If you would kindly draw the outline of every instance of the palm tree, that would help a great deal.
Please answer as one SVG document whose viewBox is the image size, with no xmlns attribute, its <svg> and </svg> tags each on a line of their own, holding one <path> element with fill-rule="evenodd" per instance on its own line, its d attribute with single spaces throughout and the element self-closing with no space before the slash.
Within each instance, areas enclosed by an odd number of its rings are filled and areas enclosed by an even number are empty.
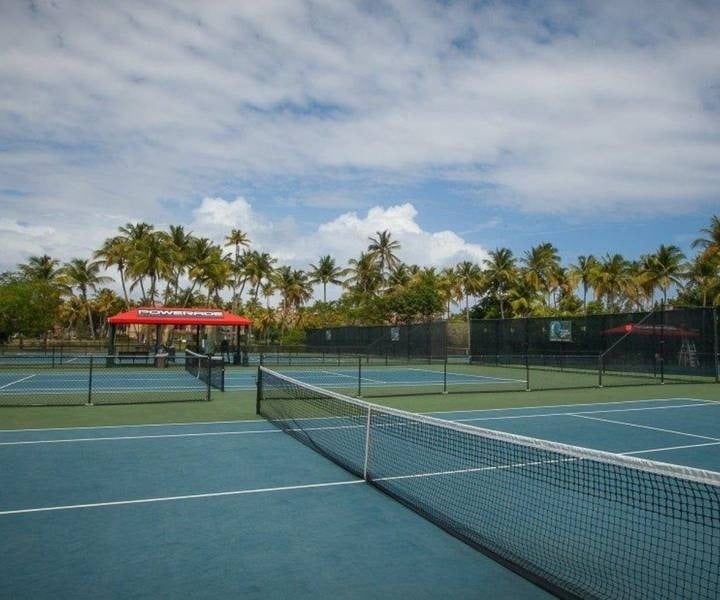
<svg viewBox="0 0 720 600">
<path fill-rule="evenodd" d="M 75 288 L 79 291 L 81 300 L 87 311 L 88 321 L 91 338 L 95 338 L 94 326 L 90 304 L 87 295 L 88 291 L 95 291 L 98 285 L 105 283 L 111 282 L 112 278 L 98 275 L 101 265 L 101 261 L 91 261 L 79 258 L 74 258 L 68 263 L 64 265 L 62 272 L 63 276 L 66 280 L 69 287 Z"/>
<path fill-rule="evenodd" d="M 257 300 L 259 290 L 263 282 L 271 278 L 274 271 L 274 265 L 277 260 L 269 254 L 265 252 L 252 251 L 248 258 L 248 262 L 245 268 L 250 283 L 253 287 L 251 293 L 253 299 Z"/>
<path fill-rule="evenodd" d="M 182 225 L 169 225 L 169 232 L 163 235 L 166 242 L 170 247 L 171 259 L 168 271 L 168 280 L 165 293 L 165 300 L 166 304 L 172 296 L 178 303 L 180 298 L 179 281 L 184 274 L 188 266 L 190 248 L 194 239 L 192 232 L 186 232 Z"/>
<path fill-rule="evenodd" d="M 149 286 L 147 297 L 142 300 L 153 305 L 156 296 L 157 284 L 160 279 L 172 277 L 173 257 L 173 248 L 167 241 L 167 237 L 163 232 L 153 231 L 133 244 L 131 255 L 132 260 L 130 270 L 133 276 L 139 281 L 148 276 Z"/>
<path fill-rule="evenodd" d="M 282 336 L 287 319 L 291 310 L 299 308 L 303 303 L 312 297 L 312 287 L 304 271 L 300 270 L 295 270 L 288 266 L 284 266 L 275 270 L 272 279 L 277 290 L 281 295 L 281 336 Z"/>
<path fill-rule="evenodd" d="M 335 260 L 329 255 L 325 255 L 320 257 L 317 265 L 313 264 L 310 265 L 309 279 L 309 283 L 323 283 L 323 303 L 327 303 L 326 296 L 326 288 L 328 283 L 335 285 L 343 283 L 339 278 L 342 274 L 343 270 L 336 266 Z"/>
<path fill-rule="evenodd" d="M 129 305 L 129 300 L 125 278 L 127 263 L 127 256 L 129 252 L 129 244 L 126 238 L 119 236 L 106 239 L 100 249 L 95 252 L 94 256 L 106 270 L 111 267 L 116 267 L 119 273 L 123 295 L 126 305 Z"/>
<path fill-rule="evenodd" d="M 463 261 L 456 266 L 455 270 L 455 274 L 458 280 L 458 285 L 461 290 L 465 300 L 465 314 L 467 325 L 467 348 L 469 354 L 470 344 L 470 324 L 469 297 L 479 293 L 482 289 L 484 281 L 482 271 L 478 265 L 470 261 Z"/>
<path fill-rule="evenodd" d="M 709 227 L 700 230 L 707 236 L 695 239 L 692 243 L 692 248 L 699 248 L 703 249 L 703 255 L 720 257 L 720 216 L 714 215 L 711 219 Z"/>
<path fill-rule="evenodd" d="M 499 248 L 489 253 L 490 259 L 484 259 L 486 283 L 488 288 L 498 301 L 501 313 L 501 318 L 505 318 L 504 313 L 504 299 L 509 287 L 515 276 L 516 270 L 516 263 L 512 251 L 508 248 Z"/>
<path fill-rule="evenodd" d="M 187 259 L 188 275 L 191 281 L 190 287 L 184 291 L 184 299 L 183 306 L 188 306 L 194 293 L 195 287 L 204 281 L 208 264 L 212 263 L 213 259 L 213 250 L 216 246 L 207 238 L 193 238 L 187 250 Z"/>
<path fill-rule="evenodd" d="M 27 263 L 18 265 L 19 270 L 25 278 L 37 281 L 42 281 L 48 283 L 54 283 L 60 272 L 59 266 L 59 261 L 50 257 L 49 255 L 43 255 L 41 256 L 29 256 Z"/>
<path fill-rule="evenodd" d="M 677 246 L 673 245 L 660 245 L 656 252 L 651 256 L 649 273 L 653 287 L 657 286 L 662 290 L 663 296 L 663 303 L 667 304 L 667 293 L 669 286 L 674 284 L 681 287 L 685 256 Z"/>
<path fill-rule="evenodd" d="M 588 289 L 593 286 L 599 267 L 599 261 L 592 255 L 579 255 L 577 265 L 571 265 L 570 269 L 572 274 L 576 276 L 582 286 L 583 292 L 583 310 L 587 314 L 587 297 Z"/>
<path fill-rule="evenodd" d="M 451 303 L 461 301 L 464 293 L 462 282 L 455 268 L 447 267 L 441 271 L 439 282 L 440 291 L 446 307 L 446 319 L 450 320 L 451 312 Z"/>
<path fill-rule="evenodd" d="M 344 281 L 345 287 L 355 292 L 366 295 L 371 295 L 376 293 L 382 282 L 382 274 L 379 268 L 379 264 L 371 254 L 362 252 L 358 259 L 351 259 L 347 262 L 349 266 L 341 272 L 348 277 Z"/>
<path fill-rule="evenodd" d="M 222 250 L 218 247 L 213 247 L 209 257 L 203 264 L 203 272 L 202 281 L 206 285 L 208 293 L 208 299 L 212 301 L 216 306 L 221 306 L 222 303 L 220 293 L 225 287 L 231 286 L 233 281 L 232 274 L 232 262 L 227 258 L 222 256 Z"/>
<path fill-rule="evenodd" d="M 708 306 L 708 299 L 712 297 L 720 291 L 720 259 L 713 256 L 709 256 L 704 253 L 700 253 L 687 268 L 685 275 L 690 285 L 696 286 L 702 295 L 702 303 L 703 307 Z"/>
<path fill-rule="evenodd" d="M 230 233 L 225 237 L 225 246 L 234 246 L 233 276 L 232 287 L 232 293 L 233 311 L 237 311 L 240 299 L 236 296 L 237 292 L 237 288 L 240 284 L 240 280 L 242 276 L 241 265 L 241 256 L 240 247 L 249 247 L 250 241 L 246 233 L 239 229 L 233 228 Z"/>
<path fill-rule="evenodd" d="M 545 298 L 549 297 L 552 285 L 552 276 L 553 272 L 559 265 L 560 258 L 557 249 L 550 243 L 546 242 L 538 245 L 525 252 L 521 261 L 524 266 L 524 276 L 531 287 Z"/>
<path fill-rule="evenodd" d="M 616 253 L 612 255 L 608 254 L 601 260 L 595 281 L 594 287 L 599 298 L 605 297 L 607 301 L 607 308 L 612 311 L 616 306 L 616 302 L 619 297 L 626 292 L 632 279 L 630 271 L 630 263 L 621 255 Z"/>
<path fill-rule="evenodd" d="M 127 244 L 125 248 L 126 252 L 126 260 L 124 266 L 128 275 L 133 276 L 139 271 L 132 262 L 136 256 L 135 251 L 140 243 L 142 241 L 154 231 L 154 225 L 142 222 L 137 224 L 128 223 L 124 226 L 119 227 L 120 238 L 125 240 Z M 143 279 L 144 275 L 139 275 L 133 282 L 131 286 L 131 291 L 135 286 L 139 285 L 143 299 L 145 297 L 145 292 Z"/>
<path fill-rule="evenodd" d="M 377 238 L 369 237 L 368 253 L 373 259 L 377 261 L 381 274 L 385 274 L 386 270 L 393 271 L 401 262 L 394 253 L 401 248 L 399 242 L 391 239 L 391 233 L 387 230 L 376 232 Z"/>
</svg>

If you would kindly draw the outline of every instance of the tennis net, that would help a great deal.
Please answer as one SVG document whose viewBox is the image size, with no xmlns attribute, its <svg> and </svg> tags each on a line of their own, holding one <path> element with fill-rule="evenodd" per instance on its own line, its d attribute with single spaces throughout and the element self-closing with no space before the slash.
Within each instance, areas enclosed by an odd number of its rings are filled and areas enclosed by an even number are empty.
<svg viewBox="0 0 720 600">
<path fill-rule="evenodd" d="M 216 357 L 200 354 L 186 349 L 185 354 L 185 368 L 188 373 L 209 385 L 221 391 L 224 391 L 224 379 L 225 375 L 224 360 L 220 357 Z"/>
<path fill-rule="evenodd" d="M 566 598 L 716 598 L 720 596 L 720 474 L 478 428 L 379 406 L 306 384 L 260 366 L 258 374 L 257 411 L 280 428 L 457 537 L 557 595 Z"/>
</svg>

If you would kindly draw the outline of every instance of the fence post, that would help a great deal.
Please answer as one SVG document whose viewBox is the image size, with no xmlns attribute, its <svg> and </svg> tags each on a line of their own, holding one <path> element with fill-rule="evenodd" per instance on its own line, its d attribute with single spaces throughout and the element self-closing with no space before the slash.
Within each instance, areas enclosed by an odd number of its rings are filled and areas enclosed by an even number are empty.
<svg viewBox="0 0 720 600">
<path fill-rule="evenodd" d="M 212 364 L 211 355 L 207 354 L 207 360 L 208 364 L 207 367 L 207 376 L 206 397 L 206 401 L 211 401 L 211 390 L 212 368 Z M 202 368 L 202 362 L 200 361 L 198 368 Z"/>
<path fill-rule="evenodd" d="M 357 392 L 357 396 L 360 397 L 362 396 L 362 355 L 358 355 L 358 373 Z"/>
<path fill-rule="evenodd" d="M 660 360 L 660 383 L 664 385 L 664 372 L 665 350 L 665 304 L 664 299 L 661 303 L 661 309 L 660 313 L 661 319 L 660 338 L 660 350 L 659 354 Z"/>
<path fill-rule="evenodd" d="M 529 354 L 528 349 L 526 346 L 525 357 L 524 355 L 525 361 L 525 365 L 526 387 L 526 391 L 531 391 L 530 376 L 530 371 Z"/>
<path fill-rule="evenodd" d="M 90 356 L 89 368 L 88 379 L 88 390 L 87 405 L 90 406 L 92 405 L 92 395 L 93 373 L 93 358 L 94 357 Z"/>
<path fill-rule="evenodd" d="M 718 323 L 718 311 L 716 307 L 713 310 L 714 332 L 714 354 L 715 376 L 715 381 L 716 383 L 720 382 L 720 347 Z"/>
<path fill-rule="evenodd" d="M 603 366 L 604 356 L 601 352 L 598 356 L 598 387 L 601 388 L 603 387 Z"/>
<path fill-rule="evenodd" d="M 444 359 L 443 368 L 443 394 L 448 394 L 447 377 L 448 357 L 446 352 Z"/>
</svg>

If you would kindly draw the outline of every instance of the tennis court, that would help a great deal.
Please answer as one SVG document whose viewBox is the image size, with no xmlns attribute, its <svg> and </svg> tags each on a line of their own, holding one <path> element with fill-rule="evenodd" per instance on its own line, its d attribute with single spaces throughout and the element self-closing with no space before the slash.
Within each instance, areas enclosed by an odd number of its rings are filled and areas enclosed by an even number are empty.
<svg viewBox="0 0 720 600">
<path fill-rule="evenodd" d="M 325 598 L 447 597 L 542 598 L 548 594 L 298 442 L 265 421 L 222 422 L 148 426 L 18 430 L 0 432 L 0 530 L 5 551 L 0 566 L 0 596 L 16 598 L 165 597 Z M 593 404 L 435 413 L 435 417 L 497 430 L 720 472 L 720 403 L 691 397 Z M 553 518 L 542 511 L 561 498 L 523 497 L 524 489 L 504 489 L 500 471 L 491 470 L 483 476 L 505 496 L 508 522 L 496 524 L 510 533 L 518 520 Z M 670 597 L 662 573 L 668 558 L 657 553 L 657 581 L 633 581 L 632 597 Z M 444 501 L 453 506 L 471 505 L 472 498 L 461 498 L 466 472 L 443 477 Z M 587 547 L 570 546 L 570 552 L 593 552 L 605 533 L 598 514 L 599 531 L 581 531 Z M 693 597 L 717 597 L 718 571 L 709 574 L 714 586 L 695 589 Z M 717 565 L 719 539 L 708 539 L 706 569 Z M 629 538 L 622 559 L 632 565 L 637 542 Z M 326 419 L 309 424 L 331 434 L 338 426 Z M 687 565 L 675 560 L 672 576 L 681 582 Z M 556 508 L 561 515 L 568 507 L 560 503 Z"/>
</svg>

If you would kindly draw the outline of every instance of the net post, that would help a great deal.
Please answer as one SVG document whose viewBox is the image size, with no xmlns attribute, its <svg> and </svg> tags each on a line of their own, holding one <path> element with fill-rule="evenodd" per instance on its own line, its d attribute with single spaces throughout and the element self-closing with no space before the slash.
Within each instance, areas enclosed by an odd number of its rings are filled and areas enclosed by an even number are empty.
<svg viewBox="0 0 720 600">
<path fill-rule="evenodd" d="M 93 357 L 91 354 L 89 362 L 88 383 L 88 388 L 87 405 L 90 406 L 93 404 L 92 401 L 93 374 Z"/>
<path fill-rule="evenodd" d="M 262 367 L 258 365 L 256 384 L 256 414 L 259 415 L 261 414 L 260 410 L 262 397 L 263 393 L 263 374 Z"/>
<path fill-rule="evenodd" d="M 368 405 L 367 410 L 366 426 L 364 454 L 363 469 L 363 479 L 369 483 L 368 473 L 368 469 L 370 448 L 370 440 L 371 418 L 372 408 Z"/>
</svg>

